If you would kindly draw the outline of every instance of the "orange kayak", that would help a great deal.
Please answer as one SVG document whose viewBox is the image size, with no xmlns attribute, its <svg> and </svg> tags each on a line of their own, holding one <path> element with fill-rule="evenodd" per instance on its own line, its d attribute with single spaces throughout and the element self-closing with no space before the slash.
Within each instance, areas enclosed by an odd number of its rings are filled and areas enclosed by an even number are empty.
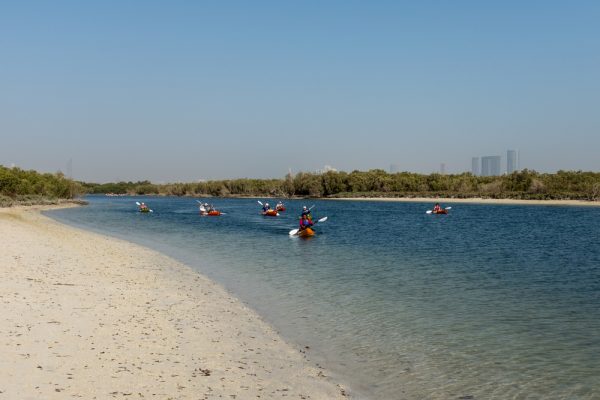
<svg viewBox="0 0 600 400">
<path fill-rule="evenodd" d="M 300 230 L 297 234 L 298 236 L 303 237 L 311 237 L 315 235 L 315 231 L 310 228 L 306 228 L 302 230 Z"/>
<path fill-rule="evenodd" d="M 278 212 L 275 210 L 270 209 L 262 213 L 265 216 L 278 216 Z"/>
<path fill-rule="evenodd" d="M 282 211 L 280 212 L 286 211 L 286 208 L 284 207 L 278 207 L 277 206 L 276 211 Z"/>
<path fill-rule="evenodd" d="M 448 214 L 448 211 L 444 209 L 438 211 L 434 211 L 431 213 L 436 214 Z"/>
</svg>

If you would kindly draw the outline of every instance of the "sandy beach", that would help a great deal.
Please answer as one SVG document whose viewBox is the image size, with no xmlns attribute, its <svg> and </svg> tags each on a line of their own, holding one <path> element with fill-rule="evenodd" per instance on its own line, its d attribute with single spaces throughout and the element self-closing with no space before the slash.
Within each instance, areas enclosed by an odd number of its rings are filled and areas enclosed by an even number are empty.
<svg viewBox="0 0 600 400">
<path fill-rule="evenodd" d="M 530 200 L 508 199 L 469 198 L 464 199 L 454 198 L 429 198 L 421 197 L 409 198 L 377 197 L 363 197 L 359 198 L 329 198 L 324 200 L 362 201 L 402 202 L 420 202 L 433 204 L 437 202 L 442 203 L 484 204 L 499 205 L 535 205 L 558 206 L 585 206 L 600 207 L 600 201 L 565 200 Z"/>
<path fill-rule="evenodd" d="M 309 363 L 310 349 L 298 349 L 287 343 L 253 311 L 216 284 L 184 265 L 154 251 L 126 242 L 62 225 L 40 214 L 40 207 L 0 209 L 0 234 L 2 238 L 0 257 L 0 297 L 3 322 L 0 326 L 0 399 L 107 399 L 111 398 L 196 399 L 263 399 L 280 398 L 303 399 L 341 399 L 347 397 L 346 390 L 326 376 L 327 372 Z"/>
</svg>

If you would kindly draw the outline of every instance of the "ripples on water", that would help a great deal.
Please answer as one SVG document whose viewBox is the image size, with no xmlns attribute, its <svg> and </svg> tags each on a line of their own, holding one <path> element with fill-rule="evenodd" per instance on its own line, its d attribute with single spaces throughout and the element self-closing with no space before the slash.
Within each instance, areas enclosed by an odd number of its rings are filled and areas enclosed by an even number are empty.
<svg viewBox="0 0 600 400">
<path fill-rule="evenodd" d="M 195 199 L 177 198 L 145 198 L 155 212 L 147 215 L 136 213 L 135 199 L 91 197 L 89 207 L 54 211 L 49 214 L 62 221 L 131 240 L 162 251 L 181 260 L 219 282 L 257 310 L 288 339 L 311 347 L 309 358 L 325 365 L 363 397 L 375 399 L 460 399 L 519 399 L 532 398 L 599 399 L 600 391 L 600 209 L 583 207 L 455 205 L 448 216 L 425 215 L 429 204 L 331 201 L 316 201 L 315 217 L 329 216 L 329 221 L 317 225 L 317 237 L 309 240 L 288 237 L 287 232 L 296 227 L 296 213 L 285 213 L 279 218 L 263 218 L 254 199 L 213 199 L 227 215 L 218 218 L 198 217 Z M 299 210 L 304 203 L 290 200 L 288 210 Z"/>
</svg>

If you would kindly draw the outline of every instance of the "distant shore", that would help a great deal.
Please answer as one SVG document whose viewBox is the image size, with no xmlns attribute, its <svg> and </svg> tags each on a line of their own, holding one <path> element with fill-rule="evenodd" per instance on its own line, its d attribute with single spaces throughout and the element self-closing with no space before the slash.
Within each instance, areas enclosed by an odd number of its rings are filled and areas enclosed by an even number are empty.
<svg viewBox="0 0 600 400">
<path fill-rule="evenodd" d="M 267 199 L 294 200 L 318 200 L 367 201 L 395 202 L 444 203 L 483 204 L 506 205 L 537 205 L 560 206 L 585 206 L 600 207 L 600 201 L 576 200 L 561 200 L 515 199 L 505 198 L 501 199 L 474 197 L 467 198 L 445 197 L 395 197 L 375 196 L 353 197 L 317 197 L 295 196 L 291 197 L 279 196 L 262 196 L 256 195 L 246 196 L 239 195 L 217 196 L 199 195 L 193 195 L 176 196 L 179 197 L 222 199 Z M 169 195 L 163 194 L 141 195 L 120 194 L 119 196 L 136 197 L 149 196 L 165 197 Z M 107 195 L 109 198 L 113 195 Z"/>
<path fill-rule="evenodd" d="M 0 234 L 3 238 L 0 256 L 0 293 L 3 300 L 3 323 L 0 327 L 0 398 L 42 398 L 46 399 L 119 397 L 175 399 L 222 398 L 279 398 L 342 399 L 348 397 L 345 389 L 326 378 L 326 371 L 311 365 L 306 358 L 310 349 L 299 350 L 287 343 L 254 312 L 215 283 L 175 260 L 149 249 L 127 242 L 60 224 L 39 213 L 57 206 L 15 207 L 0 209 Z"/>
<path fill-rule="evenodd" d="M 566 200 L 533 200 L 511 199 L 470 198 L 458 199 L 460 198 L 437 198 L 417 197 L 413 198 L 383 197 L 359 197 L 355 198 L 324 198 L 324 200 L 360 201 L 402 202 L 437 203 L 452 203 L 475 204 L 506 205 L 536 205 L 559 206 L 585 206 L 600 207 L 600 201 Z"/>
</svg>

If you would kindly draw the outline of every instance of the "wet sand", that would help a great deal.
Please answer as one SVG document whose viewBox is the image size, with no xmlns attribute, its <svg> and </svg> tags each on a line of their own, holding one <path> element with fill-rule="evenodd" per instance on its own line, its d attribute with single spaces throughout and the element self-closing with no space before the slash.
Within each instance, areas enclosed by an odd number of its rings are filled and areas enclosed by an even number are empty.
<svg viewBox="0 0 600 400">
<path fill-rule="evenodd" d="M 311 349 L 298 349 L 287 343 L 253 311 L 216 284 L 182 264 L 159 253 L 130 243 L 62 225 L 37 212 L 41 207 L 0 209 L 0 305 L 3 321 L 0 325 L 0 399 L 105 399 L 109 398 L 152 399 L 342 399 L 347 397 L 346 389 L 330 380 L 326 371 L 311 365 L 306 358 Z"/>
<path fill-rule="evenodd" d="M 565 200 L 530 200 L 508 199 L 469 198 L 464 199 L 454 198 L 426 198 L 422 197 L 408 198 L 363 197 L 359 198 L 331 198 L 326 200 L 361 201 L 373 201 L 396 202 L 420 202 L 433 204 L 437 202 L 442 203 L 484 204 L 497 205 L 538 205 L 561 206 L 591 206 L 600 207 L 600 201 Z"/>
</svg>

